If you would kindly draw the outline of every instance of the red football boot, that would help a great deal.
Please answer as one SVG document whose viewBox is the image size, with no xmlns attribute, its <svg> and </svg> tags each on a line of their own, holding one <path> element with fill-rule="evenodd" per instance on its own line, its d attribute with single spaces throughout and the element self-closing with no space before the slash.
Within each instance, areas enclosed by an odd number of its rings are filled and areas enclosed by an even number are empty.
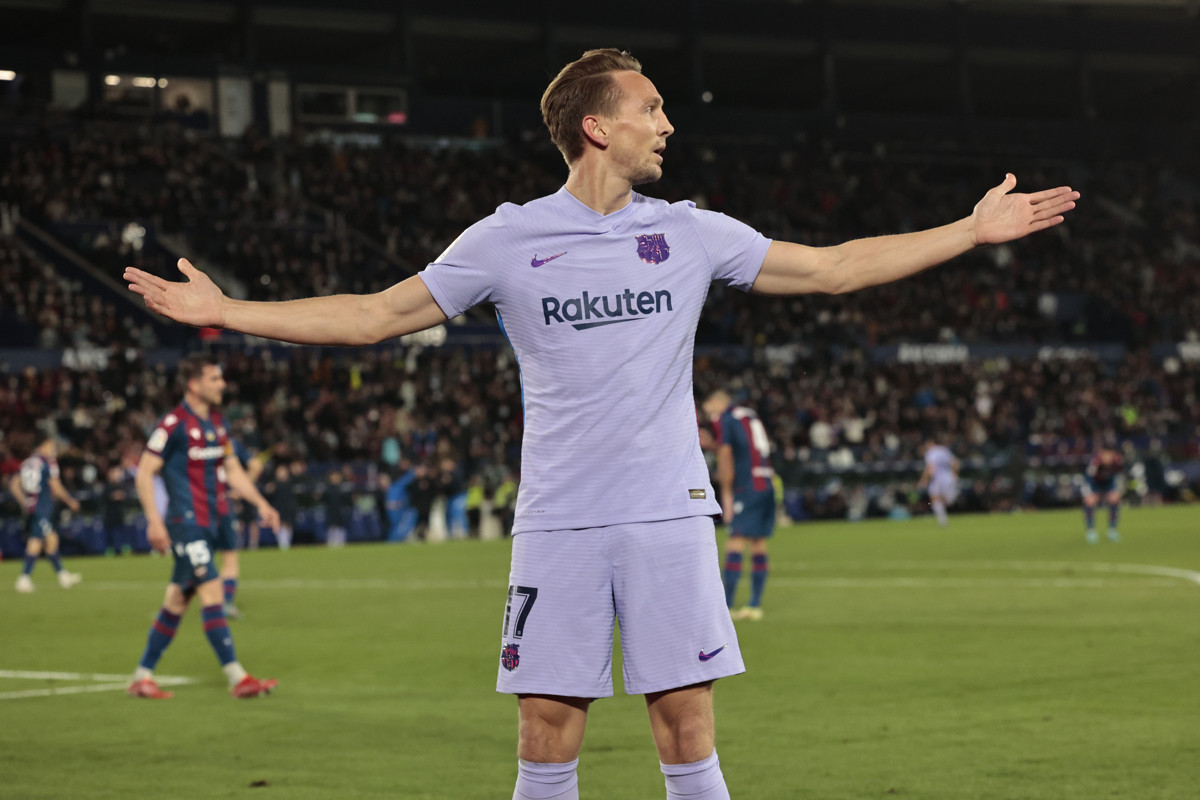
<svg viewBox="0 0 1200 800">
<path fill-rule="evenodd" d="M 133 682 L 127 688 L 127 694 L 132 697 L 151 699 L 168 699 L 173 697 L 173 692 L 166 691 L 162 690 L 152 678 L 145 678 Z"/>
<path fill-rule="evenodd" d="M 236 698 L 250 698 L 269 693 L 277 686 L 278 681 L 274 679 L 259 680 L 251 675 L 247 674 L 239 683 L 230 688 L 230 693 Z"/>
</svg>

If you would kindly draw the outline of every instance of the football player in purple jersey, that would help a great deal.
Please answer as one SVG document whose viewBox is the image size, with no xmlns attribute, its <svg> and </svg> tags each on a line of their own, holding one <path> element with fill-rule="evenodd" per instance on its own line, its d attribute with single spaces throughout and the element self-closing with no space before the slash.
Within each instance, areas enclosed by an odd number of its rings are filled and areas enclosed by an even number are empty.
<svg viewBox="0 0 1200 800">
<path fill-rule="evenodd" d="M 661 178 L 667 139 L 674 133 L 661 97 L 632 55 L 606 48 L 587 52 L 554 77 L 542 98 L 543 118 L 569 169 L 563 189 L 520 206 L 505 204 L 466 231 L 427 269 L 379 293 L 269 302 L 234 301 L 184 259 L 178 263 L 184 282 L 171 282 L 131 267 L 124 277 L 152 310 L 184 323 L 222 328 L 301 344 L 362 345 L 435 326 L 479 303 L 492 302 L 520 363 L 525 411 L 521 482 L 513 530 L 512 561 L 496 688 L 518 696 L 519 736 L 515 798 L 578 798 L 576 766 L 591 701 L 610 694 L 614 620 L 620 619 L 626 692 L 644 694 L 668 798 L 719 800 L 730 797 L 716 756 L 713 681 L 744 671 L 722 584 L 711 516 L 719 512 L 698 440 L 691 376 L 694 338 L 703 303 L 712 281 L 768 296 L 848 292 L 912 275 L 982 245 L 1010 241 L 1061 223 L 1080 195 L 1067 187 L 1020 195 L 1011 173 L 984 195 L 968 216 L 939 228 L 820 247 L 773 241 L 726 215 L 644 197 L 632 188 Z"/>
</svg>

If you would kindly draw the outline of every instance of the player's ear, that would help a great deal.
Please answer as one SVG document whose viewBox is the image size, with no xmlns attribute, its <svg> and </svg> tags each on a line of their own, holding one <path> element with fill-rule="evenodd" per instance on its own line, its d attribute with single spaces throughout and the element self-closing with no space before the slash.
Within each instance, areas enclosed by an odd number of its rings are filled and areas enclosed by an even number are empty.
<svg viewBox="0 0 1200 800">
<path fill-rule="evenodd" d="M 581 125 L 584 134 L 587 138 L 591 142 L 602 149 L 607 147 L 608 141 L 608 132 L 607 127 L 603 119 L 597 115 L 588 115 L 583 118 Z"/>
</svg>

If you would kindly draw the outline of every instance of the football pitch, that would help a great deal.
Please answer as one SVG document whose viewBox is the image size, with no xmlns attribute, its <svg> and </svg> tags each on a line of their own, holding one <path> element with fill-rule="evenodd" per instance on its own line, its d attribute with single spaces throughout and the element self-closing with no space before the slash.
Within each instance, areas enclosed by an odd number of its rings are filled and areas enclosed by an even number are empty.
<svg viewBox="0 0 1200 800">
<path fill-rule="evenodd" d="M 1122 543 L 1085 544 L 1079 512 L 954 517 L 946 530 L 927 518 L 903 522 L 833 523 L 781 529 L 772 542 L 765 620 L 738 624 L 748 672 L 717 684 L 718 750 L 733 798 L 830 800 L 899 797 L 927 800 L 1058 800 L 1112 798 L 1193 800 L 1200 790 L 1200 506 L 1124 510 Z M 239 602 L 245 618 L 231 623 L 240 659 L 254 675 L 281 680 L 274 695 L 244 702 L 231 699 L 193 608 L 157 671 L 180 680 L 171 701 L 133 700 L 121 690 L 140 655 L 170 569 L 165 558 L 131 557 L 69 560 L 85 582 L 62 592 L 44 560 L 35 569 L 36 593 L 20 596 L 11 590 L 21 562 L 0 563 L 0 789 L 1 798 L 378 798 L 479 800 L 510 797 L 515 777 L 516 702 L 494 692 L 507 580 L 508 541 L 245 552 Z M 579 768 L 581 797 L 639 800 L 665 797 L 642 698 L 622 695 L 617 668 L 618 696 L 594 703 Z"/>
</svg>

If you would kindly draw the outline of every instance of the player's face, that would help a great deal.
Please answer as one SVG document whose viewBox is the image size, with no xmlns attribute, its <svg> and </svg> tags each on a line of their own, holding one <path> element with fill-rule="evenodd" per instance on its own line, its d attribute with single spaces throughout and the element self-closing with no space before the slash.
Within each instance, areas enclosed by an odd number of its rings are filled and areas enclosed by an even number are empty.
<svg viewBox="0 0 1200 800">
<path fill-rule="evenodd" d="M 662 177 L 663 151 L 666 146 L 666 139 L 675 131 L 663 111 L 663 100 L 650 80 L 640 73 L 629 71 L 614 73 L 613 79 L 620 87 L 622 98 L 616 114 L 605 121 L 609 129 L 608 156 L 620 175 L 633 186 L 655 181 Z"/>
<path fill-rule="evenodd" d="M 209 405 L 218 405 L 222 402 L 223 394 L 226 384 L 221 366 L 206 365 L 199 377 L 190 382 L 189 387 L 201 401 Z"/>
</svg>

